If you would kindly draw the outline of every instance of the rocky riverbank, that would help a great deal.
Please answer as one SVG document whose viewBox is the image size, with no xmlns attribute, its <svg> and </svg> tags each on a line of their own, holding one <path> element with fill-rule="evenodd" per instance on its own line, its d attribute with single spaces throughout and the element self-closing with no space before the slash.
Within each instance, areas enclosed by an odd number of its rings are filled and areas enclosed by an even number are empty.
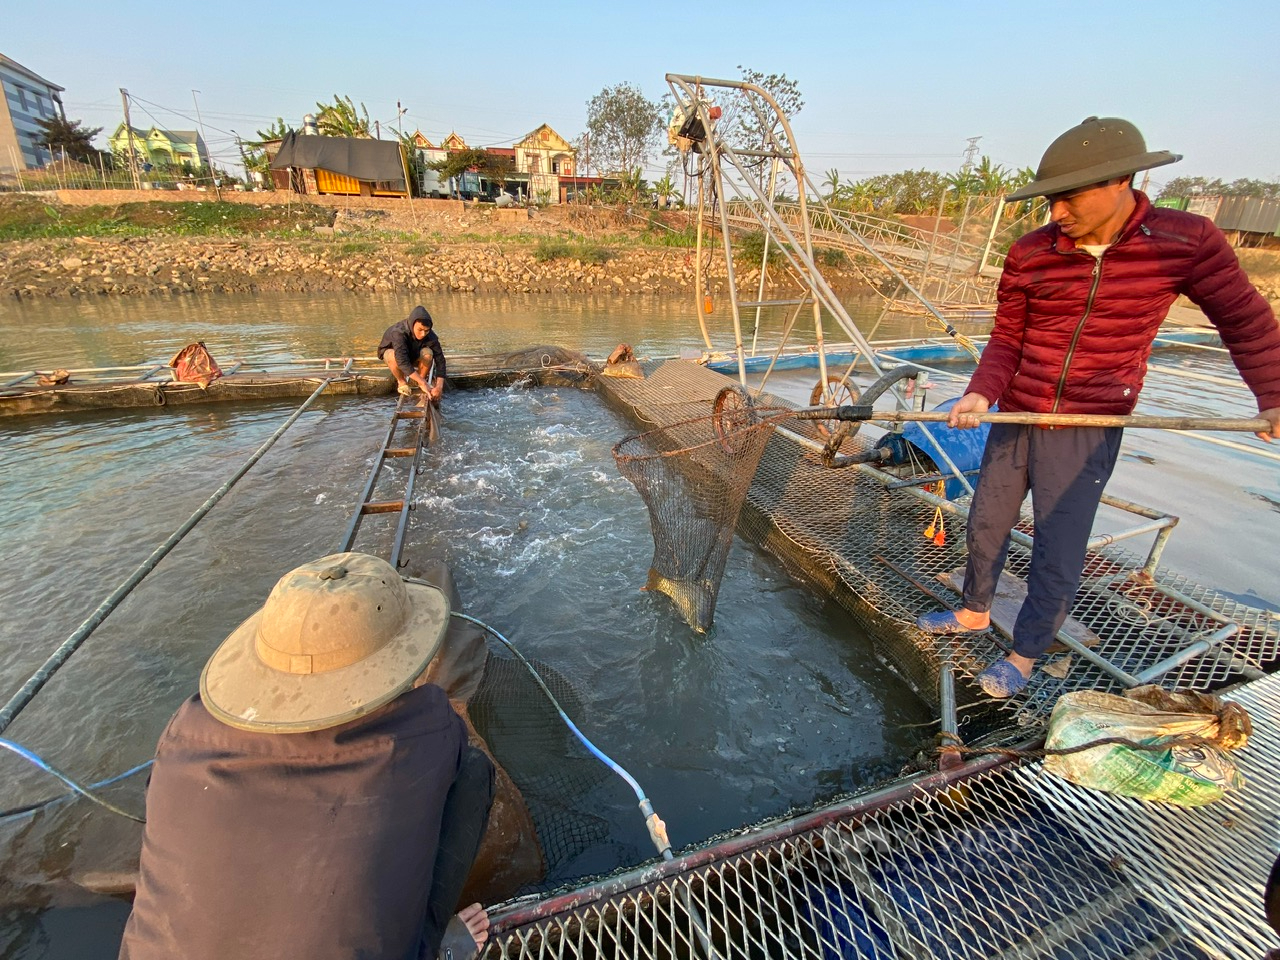
<svg viewBox="0 0 1280 960">
<path fill-rule="evenodd" d="M 192 240 L 168 238 L 77 238 L 53 241 L 18 241 L 0 245 L 0 289 L 6 296 L 45 297 L 181 295 L 196 292 L 466 292 L 678 294 L 693 290 L 696 267 L 692 250 L 593 246 L 582 260 L 571 250 L 547 260 L 534 246 L 484 241 L 440 243 L 381 240 Z M 852 290 L 866 283 L 853 267 L 824 272 L 834 287 Z M 713 293 L 724 288 L 725 270 L 723 258 L 714 258 L 708 268 Z M 755 291 L 759 280 L 758 268 L 738 271 L 740 289 Z M 780 288 L 781 272 L 771 270 L 766 290 Z"/>
<path fill-rule="evenodd" d="M 184 224 L 162 220 L 174 204 L 102 205 L 98 221 L 86 216 L 86 207 L 66 203 L 62 228 L 73 215 L 86 234 L 0 242 L 0 294 L 21 298 L 180 295 L 198 292 L 453 292 L 688 294 L 695 285 L 696 252 L 676 238 L 689 232 L 686 215 L 555 208 L 534 212 L 469 206 L 454 202 L 425 202 L 411 210 L 383 202 L 381 206 L 325 206 L 293 203 L 286 220 L 283 205 L 265 230 L 240 229 L 240 236 L 173 236 Z M 844 258 L 823 267 L 829 283 L 841 292 L 854 292 L 881 277 Z M 722 254 L 703 254 L 712 296 L 723 296 L 726 272 Z M 119 222 L 121 209 L 130 213 L 129 227 L 144 236 L 92 236 L 97 222 Z M 753 297 L 759 285 L 759 261 L 737 266 L 738 286 Z M 776 296 L 793 289 L 780 269 L 770 268 L 765 291 Z M 146 228 L 134 227 L 146 215 Z"/>
</svg>

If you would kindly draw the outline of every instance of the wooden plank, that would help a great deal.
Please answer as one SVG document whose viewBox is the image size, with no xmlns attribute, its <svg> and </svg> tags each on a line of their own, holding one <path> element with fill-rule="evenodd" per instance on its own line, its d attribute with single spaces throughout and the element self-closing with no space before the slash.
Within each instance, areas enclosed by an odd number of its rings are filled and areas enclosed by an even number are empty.
<svg viewBox="0 0 1280 960">
<path fill-rule="evenodd" d="M 362 515 L 399 512 L 403 510 L 404 506 L 404 500 L 393 501 L 371 502 L 364 504 L 361 508 Z"/>
<path fill-rule="evenodd" d="M 1012 642 L 1014 625 L 1021 607 L 1027 596 L 1026 582 L 1005 571 L 1000 577 L 990 613 L 992 625 Z M 1061 630 L 1087 648 L 1093 648 L 1101 639 L 1084 624 L 1068 616 Z M 964 567 L 960 567 L 937 576 L 938 580 L 958 594 L 963 594 Z M 1061 653 L 1068 648 L 1056 640 L 1048 648 L 1047 653 Z"/>
</svg>

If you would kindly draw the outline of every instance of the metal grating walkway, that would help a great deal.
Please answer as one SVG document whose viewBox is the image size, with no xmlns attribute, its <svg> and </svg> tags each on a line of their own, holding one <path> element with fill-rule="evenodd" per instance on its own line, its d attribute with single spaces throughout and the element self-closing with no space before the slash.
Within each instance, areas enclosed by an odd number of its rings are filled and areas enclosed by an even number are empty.
<svg viewBox="0 0 1280 960">
<path fill-rule="evenodd" d="M 1280 841 L 1280 727 L 1280 677 L 1268 677 L 1240 689 L 1231 697 L 1246 706 L 1254 718 L 1254 739 L 1237 756 L 1247 779 L 1246 789 L 1211 807 L 1188 810 L 1113 797 L 1072 786 L 1030 766 L 979 761 L 951 774 L 929 774 L 799 819 L 779 823 L 555 899 L 523 904 L 497 915 L 487 958 L 866 958 L 870 960 L 897 958 L 1221 958 L 1255 960 L 1280 941 L 1263 923 L 1262 887 Z"/>
</svg>

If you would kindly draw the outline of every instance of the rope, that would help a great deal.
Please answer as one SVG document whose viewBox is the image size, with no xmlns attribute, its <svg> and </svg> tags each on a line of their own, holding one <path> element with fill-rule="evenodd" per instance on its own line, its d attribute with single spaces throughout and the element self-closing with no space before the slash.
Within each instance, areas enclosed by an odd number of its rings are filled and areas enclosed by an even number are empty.
<svg viewBox="0 0 1280 960">
<path fill-rule="evenodd" d="M 1136 741 L 1120 736 L 1106 737 L 1070 747 L 1027 749 L 992 747 L 972 747 L 962 746 L 959 736 L 945 731 L 938 734 L 939 739 L 945 739 L 954 743 L 935 748 L 935 753 L 957 753 L 969 755 L 988 755 L 995 754 L 1014 758 L 1031 759 L 1041 759 L 1051 756 L 1065 756 L 1083 752 L 1097 747 L 1114 745 L 1123 746 L 1136 751 L 1161 752 L 1175 747 L 1222 746 L 1222 737 L 1205 737 L 1187 734 L 1180 734 L 1157 738 L 1149 741 Z"/>
</svg>

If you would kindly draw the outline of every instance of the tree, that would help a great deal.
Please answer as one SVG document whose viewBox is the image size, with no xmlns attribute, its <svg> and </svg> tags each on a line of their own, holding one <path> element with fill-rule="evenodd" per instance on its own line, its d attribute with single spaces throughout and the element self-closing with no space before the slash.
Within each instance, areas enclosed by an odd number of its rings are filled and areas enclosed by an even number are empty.
<svg viewBox="0 0 1280 960">
<path fill-rule="evenodd" d="M 657 199 L 659 208 L 670 207 L 671 199 L 677 193 L 675 184 L 669 172 L 660 179 L 655 182 L 652 186 L 653 192 Z"/>
<path fill-rule="evenodd" d="M 743 81 L 760 87 L 768 93 L 777 104 L 779 115 L 789 121 L 801 112 L 804 102 L 797 83 L 783 74 L 768 74 L 738 65 Z M 770 133 L 781 137 L 781 124 L 770 109 L 764 111 L 764 123 L 749 103 L 741 103 L 735 108 L 737 130 L 741 141 L 735 145 L 750 149 L 764 149 Z M 745 92 L 738 97 L 746 96 Z"/>
<path fill-rule="evenodd" d="M 965 166 L 957 173 L 946 176 L 946 180 L 960 196 L 969 195 L 997 196 L 1010 190 L 1011 176 L 1004 166 L 994 163 L 989 156 L 983 155 L 978 164 Z"/>
<path fill-rule="evenodd" d="M 779 140 L 785 145 L 786 139 L 782 124 L 783 117 L 789 121 L 801 112 L 804 102 L 797 83 L 783 74 L 767 74 L 739 65 L 743 81 L 759 87 L 768 93 L 777 106 L 777 111 L 753 91 L 739 90 L 730 96 L 724 106 L 724 113 L 716 129 L 722 141 L 735 149 L 757 151 L 769 149 L 771 140 Z M 771 164 L 766 158 L 745 158 L 744 163 L 752 168 L 756 179 L 762 190 L 766 190 Z"/>
<path fill-rule="evenodd" d="M 647 99 L 639 88 L 629 83 L 622 83 L 612 87 L 606 87 L 587 103 L 587 133 L 590 138 L 591 162 L 595 168 L 611 175 L 624 174 L 644 166 L 654 148 L 662 126 L 660 104 Z"/>
<path fill-rule="evenodd" d="M 835 168 L 831 168 L 826 172 L 826 176 L 821 185 L 829 190 L 827 197 L 828 202 L 834 203 L 839 197 L 842 191 L 842 186 L 839 171 Z"/>
<path fill-rule="evenodd" d="M 55 159 L 64 157 L 86 163 L 95 160 L 98 152 L 92 145 L 92 139 L 102 131 L 102 127 L 88 129 L 83 127 L 80 121 L 68 121 L 62 117 L 56 115 L 51 118 L 35 121 L 42 133 L 38 143 L 48 148 Z"/>
<path fill-rule="evenodd" d="M 507 181 L 514 170 L 514 160 L 510 157 L 496 154 L 485 151 L 485 159 L 480 168 L 481 174 L 498 188 L 499 192 L 504 192 Z"/>
<path fill-rule="evenodd" d="M 917 214 L 929 210 L 935 210 L 938 199 L 949 178 L 938 172 L 921 169 L 904 171 L 892 174 L 884 174 L 862 180 L 856 186 L 857 191 L 871 198 L 871 205 L 874 210 L 883 214 L 896 213 Z"/>
<path fill-rule="evenodd" d="M 1274 199 L 1280 197 L 1280 182 L 1241 178 L 1228 183 L 1218 178 L 1210 179 L 1203 177 L 1177 177 L 1167 182 L 1160 191 L 1158 198 L 1200 196 L 1250 196 Z"/>
<path fill-rule="evenodd" d="M 333 104 L 317 103 L 317 129 L 320 135 L 340 137 L 371 138 L 369 115 L 362 102 L 358 112 L 350 97 L 341 97 L 335 94 Z"/>
<path fill-rule="evenodd" d="M 422 184 L 425 171 L 429 168 L 424 156 L 418 150 L 412 134 L 397 132 L 396 137 L 406 160 L 410 181 L 408 188 L 412 196 L 422 196 Z"/>
<path fill-rule="evenodd" d="M 253 142 L 241 142 L 240 146 L 243 163 L 247 172 L 261 174 L 265 182 L 270 182 L 270 160 L 265 146 L 265 142 L 283 140 L 292 130 L 280 116 L 270 127 L 254 132 L 257 140 Z"/>
<path fill-rule="evenodd" d="M 490 155 L 483 149 L 468 148 L 463 150 L 452 151 L 443 158 L 428 164 L 446 179 L 460 181 L 463 175 L 469 170 L 483 168 L 488 161 Z"/>
</svg>

